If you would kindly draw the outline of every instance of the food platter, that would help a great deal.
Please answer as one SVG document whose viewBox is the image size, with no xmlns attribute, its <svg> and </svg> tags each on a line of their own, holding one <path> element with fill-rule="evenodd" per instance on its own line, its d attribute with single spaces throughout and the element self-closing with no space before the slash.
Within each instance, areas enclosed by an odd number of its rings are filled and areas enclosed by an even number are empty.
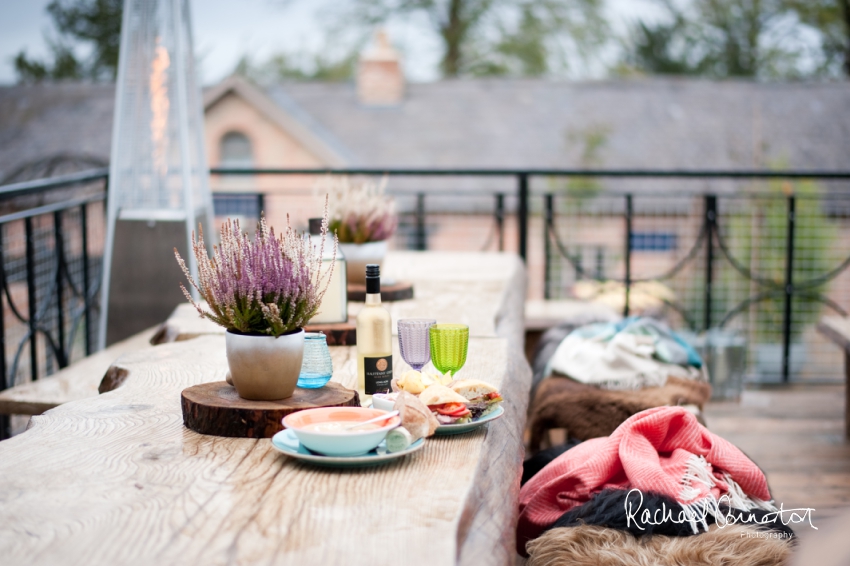
<svg viewBox="0 0 850 566">
<path fill-rule="evenodd" d="M 504 415 L 504 410 L 500 405 L 491 413 L 477 420 L 461 424 L 443 425 L 438 426 L 435 433 L 437 435 L 453 435 L 465 433 L 474 430 L 487 423 L 497 419 Z"/>
<path fill-rule="evenodd" d="M 333 456 L 326 456 L 309 450 L 302 446 L 292 430 L 286 429 L 272 436 L 272 446 L 287 456 L 319 466 L 339 468 L 359 468 L 386 464 L 421 449 L 424 445 L 424 439 L 419 439 L 404 450 L 393 453 L 387 452 L 385 442 L 381 442 L 377 448 L 364 455 L 343 457 Z"/>
</svg>

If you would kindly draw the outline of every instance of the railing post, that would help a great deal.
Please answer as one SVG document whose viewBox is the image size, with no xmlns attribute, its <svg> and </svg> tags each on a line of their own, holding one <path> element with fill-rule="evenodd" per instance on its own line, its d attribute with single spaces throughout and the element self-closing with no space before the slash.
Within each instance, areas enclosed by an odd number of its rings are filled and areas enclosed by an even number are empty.
<svg viewBox="0 0 850 566">
<path fill-rule="evenodd" d="M 56 257 L 56 291 L 57 307 L 56 311 L 57 321 L 57 345 L 59 351 L 55 353 L 57 357 L 57 361 L 60 368 L 65 368 L 68 364 L 68 354 L 65 345 L 64 294 L 64 286 L 63 288 L 65 266 L 64 249 L 64 245 L 62 235 L 62 225 L 61 210 L 54 212 L 54 245 Z"/>
<path fill-rule="evenodd" d="M 426 216 L 425 207 L 425 193 L 417 193 L 416 216 L 415 250 L 423 251 L 427 249 L 425 216 Z"/>
<path fill-rule="evenodd" d="M 37 346 L 37 323 L 36 319 L 37 313 L 36 303 L 37 299 L 36 293 L 35 274 L 35 261 L 34 238 L 32 220 L 31 216 L 25 219 L 26 255 L 26 272 L 28 299 L 28 321 L 30 346 L 31 380 L 38 380 Z"/>
<path fill-rule="evenodd" d="M 498 251 L 504 251 L 504 193 L 497 193 L 495 196 L 496 200 L 495 207 L 495 218 L 498 235 Z"/>
<path fill-rule="evenodd" d="M 705 307 L 704 314 L 704 330 L 711 328 L 712 322 L 712 304 L 713 282 L 713 234 L 716 229 L 717 215 L 717 201 L 715 195 L 705 195 L 705 206 L 704 229 L 706 232 L 706 255 L 705 272 L 704 303 Z"/>
<path fill-rule="evenodd" d="M 529 196 L 528 177 L 528 173 L 520 173 L 517 175 L 518 187 L 518 213 L 518 252 L 524 262 L 527 262 L 527 248 L 528 220 L 529 210 L 528 205 Z"/>
<path fill-rule="evenodd" d="M 85 351 L 87 356 L 92 354 L 91 335 L 91 308 L 92 308 L 89 290 L 89 281 L 90 283 L 89 270 L 88 239 L 87 220 L 87 205 L 83 204 L 80 208 L 81 220 L 82 258 L 82 292 L 84 304 L 84 314 L 83 312 L 85 330 L 84 337 Z M 105 309 L 105 306 L 100 307 Z"/>
<path fill-rule="evenodd" d="M 551 245 L 549 235 L 549 231 L 554 219 L 554 199 L 553 194 L 549 193 L 545 195 L 545 213 L 543 230 L 544 252 L 544 299 L 551 299 L 550 279 L 551 275 Z"/>
<path fill-rule="evenodd" d="M 628 317 L 630 313 L 630 298 L 631 276 L 632 242 L 632 232 L 633 202 L 631 194 L 627 194 L 625 198 L 625 226 L 626 230 L 625 245 L 625 280 L 624 297 L 625 295 L 623 316 Z"/>
<path fill-rule="evenodd" d="M 793 285 L 793 265 L 794 257 L 795 219 L 796 199 L 792 194 L 788 199 L 788 206 L 786 236 L 786 256 L 784 292 L 783 339 L 782 362 L 782 378 L 784 383 L 788 383 L 790 379 L 790 358 L 792 315 Z"/>
<path fill-rule="evenodd" d="M 265 200 L 264 193 L 261 192 L 257 194 L 258 218 L 262 218 L 264 214 Z M 213 215 L 215 215 L 214 210 L 213 211 Z M 215 219 L 210 219 L 213 220 Z"/>
</svg>

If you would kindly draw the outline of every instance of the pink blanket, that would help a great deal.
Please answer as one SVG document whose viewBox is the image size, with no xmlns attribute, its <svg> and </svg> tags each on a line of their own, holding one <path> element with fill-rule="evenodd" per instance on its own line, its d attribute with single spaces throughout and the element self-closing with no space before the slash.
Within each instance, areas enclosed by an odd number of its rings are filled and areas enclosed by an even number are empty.
<svg viewBox="0 0 850 566">
<path fill-rule="evenodd" d="M 770 495 L 765 477 L 761 470 L 736 447 L 699 424 L 693 414 L 681 407 L 657 407 L 634 415 L 624 422 L 608 437 L 588 440 L 558 457 L 525 484 L 520 492 L 519 505 L 520 514 L 517 532 L 517 549 L 524 556 L 526 543 L 535 538 L 565 512 L 586 502 L 595 494 L 606 488 L 632 489 L 663 494 L 676 499 L 687 513 L 695 512 L 699 505 L 712 513 L 723 496 L 727 505 L 748 510 L 756 507 L 774 509 L 768 502 Z"/>
</svg>

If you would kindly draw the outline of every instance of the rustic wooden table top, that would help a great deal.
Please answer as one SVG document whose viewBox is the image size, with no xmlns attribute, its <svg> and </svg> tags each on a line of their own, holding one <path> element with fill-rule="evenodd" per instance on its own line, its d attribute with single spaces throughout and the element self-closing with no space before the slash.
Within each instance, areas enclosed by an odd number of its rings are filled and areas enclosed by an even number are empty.
<svg viewBox="0 0 850 566">
<path fill-rule="evenodd" d="M 445 312 L 443 308 L 457 309 L 450 321 L 463 319 L 479 329 L 470 340 L 468 362 L 458 375 L 483 379 L 503 390 L 506 416 L 468 435 L 430 438 L 421 451 L 382 468 L 338 470 L 309 467 L 279 454 L 268 440 L 222 438 L 199 435 L 182 427 L 180 390 L 194 384 L 223 379 L 226 365 L 222 335 L 212 335 L 142 350 L 122 357 L 118 363 L 127 374 L 122 387 L 94 398 L 68 403 L 34 418 L 29 431 L 0 444 L 0 553 L 3 564 L 251 564 L 259 562 L 281 564 L 513 564 L 514 531 L 530 370 L 522 355 L 524 268 L 515 257 L 502 254 L 440 254 L 440 267 L 454 262 L 456 280 L 436 275 L 423 281 L 451 283 L 442 288 L 455 297 L 417 295 L 414 301 L 437 300 L 437 305 L 409 305 L 410 312 Z M 355 384 L 354 347 L 333 347 L 334 380 L 350 388 Z M 425 254 L 394 254 L 387 263 L 402 271 L 434 261 Z M 485 309 L 489 324 L 476 309 Z"/>
</svg>

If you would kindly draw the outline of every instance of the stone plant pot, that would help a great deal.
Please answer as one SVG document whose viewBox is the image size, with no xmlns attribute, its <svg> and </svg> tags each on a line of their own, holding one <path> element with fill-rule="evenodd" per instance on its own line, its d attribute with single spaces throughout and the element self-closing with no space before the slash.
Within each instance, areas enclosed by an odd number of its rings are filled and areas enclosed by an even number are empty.
<svg viewBox="0 0 850 566">
<path fill-rule="evenodd" d="M 226 351 L 230 375 L 228 381 L 234 385 L 240 397 L 250 400 L 278 400 L 287 398 L 293 395 L 301 369 L 304 349 L 304 332 L 302 328 L 296 331 L 279 337 L 242 335 L 227 331 L 225 335 Z"/>
<path fill-rule="evenodd" d="M 352 284 L 365 285 L 365 270 L 367 264 L 377 264 L 381 266 L 387 252 L 387 240 L 375 242 L 368 242 L 363 244 L 343 243 L 339 243 L 339 248 L 345 258 L 347 265 L 347 283 Z"/>
</svg>

